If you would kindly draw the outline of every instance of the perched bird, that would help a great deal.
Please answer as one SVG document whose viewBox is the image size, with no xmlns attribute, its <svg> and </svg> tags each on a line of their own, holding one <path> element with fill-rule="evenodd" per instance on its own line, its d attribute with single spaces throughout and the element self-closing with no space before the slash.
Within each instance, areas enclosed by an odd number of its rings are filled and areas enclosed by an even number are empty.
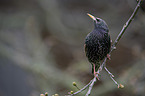
<svg viewBox="0 0 145 96">
<path fill-rule="evenodd" d="M 106 57 L 110 50 L 111 44 L 110 36 L 109 34 L 109 30 L 107 25 L 105 21 L 99 18 L 92 16 L 94 15 L 88 14 L 93 20 L 94 22 L 94 30 L 87 35 L 85 41 L 84 48 L 85 46 L 85 52 L 87 57 L 89 61 L 92 65 L 92 74 L 93 72 L 95 77 L 97 72 L 97 71 L 100 66 L 100 62 Z M 98 76 L 97 79 L 99 79 Z"/>
</svg>

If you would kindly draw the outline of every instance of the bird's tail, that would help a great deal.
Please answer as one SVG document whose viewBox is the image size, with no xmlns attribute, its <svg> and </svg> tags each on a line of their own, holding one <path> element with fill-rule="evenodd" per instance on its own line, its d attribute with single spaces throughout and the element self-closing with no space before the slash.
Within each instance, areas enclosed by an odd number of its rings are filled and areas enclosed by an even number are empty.
<svg viewBox="0 0 145 96">
<path fill-rule="evenodd" d="M 100 62 L 97 62 L 95 65 L 95 72 L 97 72 L 100 66 Z M 94 74 L 94 64 L 92 64 L 92 74 Z"/>
</svg>

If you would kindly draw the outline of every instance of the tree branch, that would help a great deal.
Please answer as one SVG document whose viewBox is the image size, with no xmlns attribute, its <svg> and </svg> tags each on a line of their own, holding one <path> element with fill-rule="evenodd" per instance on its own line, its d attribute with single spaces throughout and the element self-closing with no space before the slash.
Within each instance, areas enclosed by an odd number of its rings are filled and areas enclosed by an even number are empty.
<svg viewBox="0 0 145 96">
<path fill-rule="evenodd" d="M 139 8 L 143 0 L 139 0 L 132 14 L 128 20 L 125 24 L 120 32 L 117 37 L 113 44 L 112 43 L 111 49 L 109 53 L 110 57 L 112 52 L 112 51 L 116 49 L 116 46 L 121 38 L 128 27 L 132 21 L 138 11 Z M 114 82 L 117 86 L 118 85 L 118 88 L 122 88 L 125 87 L 121 84 L 119 84 L 115 81 L 113 77 L 115 76 L 105 67 L 106 60 L 107 62 L 107 58 L 106 56 L 103 62 L 99 68 L 97 72 L 97 73 L 101 73 L 99 72 L 102 71 L 102 67 L 103 68 L 107 71 L 110 76 L 110 77 Z M 83 91 L 89 86 L 89 88 L 85 96 L 89 96 L 93 87 L 95 82 L 96 82 L 96 78 L 94 77 L 87 85 L 78 91 L 73 94 L 72 94 L 68 96 L 72 96 L 77 94 Z M 97 74 L 96 74 L 97 76 L 99 75 Z"/>
<path fill-rule="evenodd" d="M 72 94 L 66 96 L 72 96 L 77 94 L 83 91 L 92 83 L 94 79 L 93 78 L 90 82 L 81 89 L 78 91 Z"/>
<path fill-rule="evenodd" d="M 138 11 L 139 8 L 143 0 L 139 0 L 139 1 L 134 10 L 132 14 L 128 20 L 125 24 L 117 37 L 112 46 L 111 50 L 109 54 L 110 55 L 113 50 L 116 49 L 116 46 L 118 42 L 121 38 L 124 33 L 132 21 Z"/>
<path fill-rule="evenodd" d="M 85 96 L 89 96 L 91 93 L 92 87 L 93 89 L 94 84 L 96 81 L 96 77 L 94 77 L 91 84 L 90 85 L 88 91 Z"/>
</svg>

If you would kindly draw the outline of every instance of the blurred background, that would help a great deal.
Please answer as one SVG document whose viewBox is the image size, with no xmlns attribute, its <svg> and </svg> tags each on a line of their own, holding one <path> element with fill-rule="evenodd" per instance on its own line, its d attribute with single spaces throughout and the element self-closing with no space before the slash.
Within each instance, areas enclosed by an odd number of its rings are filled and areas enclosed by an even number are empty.
<svg viewBox="0 0 145 96">
<path fill-rule="evenodd" d="M 80 88 L 81 88 L 90 81 L 94 77 L 91 73 L 91 66 L 85 56 L 83 45 L 84 41 L 86 35 L 93 30 L 93 23 L 92 19 L 87 16 L 86 13 L 90 13 L 105 20 L 109 27 L 112 40 L 113 42 L 121 29 L 132 13 L 137 3 L 136 0 L 0 0 L 0 96 L 38 96 L 42 93 L 48 92 L 48 95 L 50 96 L 57 93 L 61 96 L 63 96 L 72 90 L 77 92 L 77 89 L 71 83 L 75 81 Z M 141 8 L 130 25 L 121 39 L 117 46 L 117 50 L 112 53 L 111 60 L 107 62 L 107 66 L 110 71 L 115 75 L 115 79 L 120 83 L 121 83 L 126 87 L 123 89 L 118 89 L 116 85 L 111 80 L 108 74 L 104 70 L 101 72 L 100 81 L 97 81 L 92 91 L 92 96 L 144 96 L 145 92 L 145 2 L 143 2 Z M 76 96 L 84 96 L 85 91 Z"/>
</svg>

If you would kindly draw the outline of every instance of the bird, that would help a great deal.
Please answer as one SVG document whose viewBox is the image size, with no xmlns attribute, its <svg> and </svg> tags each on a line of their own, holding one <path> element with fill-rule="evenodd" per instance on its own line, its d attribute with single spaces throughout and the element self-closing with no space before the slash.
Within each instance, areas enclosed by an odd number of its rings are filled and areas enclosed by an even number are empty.
<svg viewBox="0 0 145 96">
<path fill-rule="evenodd" d="M 111 46 L 111 40 L 110 38 L 108 25 L 106 23 L 103 19 L 96 17 L 88 13 L 87 14 L 88 16 L 92 18 L 94 23 L 94 27 L 93 31 L 88 34 L 85 39 L 85 43 L 84 46 L 86 57 L 87 57 L 89 62 L 91 63 L 92 67 L 92 75 L 94 72 L 94 76 L 99 80 L 99 79 L 96 74 L 100 74 L 98 73 L 97 72 L 98 68 L 99 69 L 101 61 L 107 56 L 109 60 L 110 58 L 108 54 L 110 52 Z"/>
</svg>

